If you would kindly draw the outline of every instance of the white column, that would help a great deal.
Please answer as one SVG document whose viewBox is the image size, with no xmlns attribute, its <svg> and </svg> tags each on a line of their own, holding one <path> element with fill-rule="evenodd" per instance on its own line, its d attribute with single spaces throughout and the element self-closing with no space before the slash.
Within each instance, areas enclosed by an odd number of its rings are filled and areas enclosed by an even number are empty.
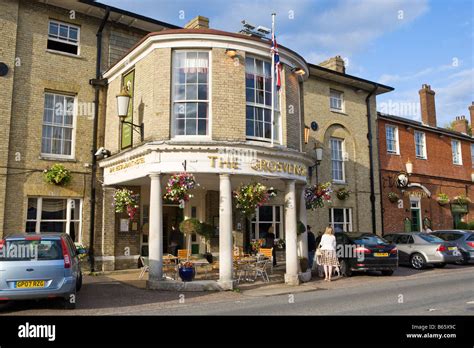
<svg viewBox="0 0 474 348">
<path fill-rule="evenodd" d="M 303 185 L 300 196 L 299 209 L 299 220 L 303 223 L 306 228 L 307 225 L 307 215 L 305 198 L 304 193 L 305 193 Z M 299 255 L 303 257 L 308 258 L 308 236 L 307 232 L 305 232 L 299 236 L 298 247 L 299 251 Z"/>
<path fill-rule="evenodd" d="M 286 264 L 285 283 L 291 285 L 299 285 L 298 270 L 297 239 L 297 224 L 296 203 L 295 180 L 286 180 L 285 205 L 285 228 L 286 250 Z"/>
<path fill-rule="evenodd" d="M 161 182 L 161 175 L 158 173 L 149 174 L 151 179 L 150 192 L 149 217 L 149 280 L 158 281 L 162 280 L 163 272 L 162 274 L 163 258 L 163 217 L 162 219 L 163 208 Z"/>
<path fill-rule="evenodd" d="M 219 226 L 219 284 L 224 289 L 233 289 L 232 269 L 233 265 L 232 246 L 232 194 L 231 183 L 229 174 L 220 174 L 220 203 Z"/>
</svg>

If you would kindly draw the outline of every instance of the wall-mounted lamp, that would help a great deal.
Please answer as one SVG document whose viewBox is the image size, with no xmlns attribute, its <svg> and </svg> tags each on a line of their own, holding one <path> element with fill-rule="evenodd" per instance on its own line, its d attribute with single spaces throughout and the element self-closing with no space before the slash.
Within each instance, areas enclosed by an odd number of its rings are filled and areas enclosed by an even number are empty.
<svg viewBox="0 0 474 348">
<path fill-rule="evenodd" d="M 309 126 L 305 125 L 304 132 L 304 140 L 305 144 L 308 144 L 309 140 L 310 128 Z"/>
<path fill-rule="evenodd" d="M 471 181 L 474 182 L 474 172 L 472 172 L 471 175 Z"/>
<path fill-rule="evenodd" d="M 316 148 L 315 146 L 316 158 L 316 164 L 319 166 L 323 158 L 323 148 L 319 146 L 317 146 Z"/>
<path fill-rule="evenodd" d="M 237 56 L 237 50 L 235 49 L 230 48 L 226 49 L 226 52 L 225 52 L 228 57 L 233 58 Z"/>
<path fill-rule="evenodd" d="M 304 76 L 306 72 L 305 72 L 303 68 L 297 67 L 293 67 L 291 71 L 296 74 L 300 76 Z"/>
<path fill-rule="evenodd" d="M 408 160 L 405 165 L 406 169 L 406 171 L 410 176 L 413 172 L 413 164 L 408 158 Z"/>
<path fill-rule="evenodd" d="M 124 86 L 121 91 L 117 96 L 116 94 L 117 102 L 117 107 L 119 119 L 122 124 L 128 124 L 132 126 L 133 130 L 139 132 L 142 142 L 144 139 L 144 124 L 142 123 L 139 125 L 134 124 L 125 120 L 128 115 L 129 106 L 131 98 L 130 94 L 128 92 L 126 87 Z M 137 127 L 140 130 L 136 130 Z"/>
</svg>

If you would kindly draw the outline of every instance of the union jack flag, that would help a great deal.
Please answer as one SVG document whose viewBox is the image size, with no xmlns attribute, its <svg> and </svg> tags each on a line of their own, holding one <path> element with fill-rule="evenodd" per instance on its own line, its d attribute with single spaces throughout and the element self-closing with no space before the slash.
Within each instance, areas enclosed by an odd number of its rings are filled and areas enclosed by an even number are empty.
<svg viewBox="0 0 474 348">
<path fill-rule="evenodd" d="M 271 51 L 274 56 L 275 72 L 276 84 L 277 90 L 280 90 L 281 86 L 281 67 L 277 41 L 276 42 L 276 37 L 274 33 L 272 33 L 272 42 Z"/>
</svg>

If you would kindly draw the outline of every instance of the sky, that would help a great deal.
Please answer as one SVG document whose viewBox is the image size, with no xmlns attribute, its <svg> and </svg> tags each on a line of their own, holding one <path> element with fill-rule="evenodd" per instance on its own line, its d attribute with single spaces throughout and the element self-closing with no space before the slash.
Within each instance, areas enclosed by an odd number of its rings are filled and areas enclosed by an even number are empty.
<svg viewBox="0 0 474 348">
<path fill-rule="evenodd" d="M 332 56 L 341 55 L 346 61 L 346 73 L 394 87 L 395 91 L 379 96 L 377 102 L 379 111 L 413 119 L 420 120 L 420 112 L 418 91 L 425 82 L 436 92 L 436 107 L 439 126 L 447 126 L 456 116 L 463 115 L 469 118 L 468 106 L 474 101 L 474 1 L 470 0 L 234 0 L 101 0 L 100 2 L 183 27 L 194 16 L 201 15 L 209 18 L 211 28 L 235 32 L 241 30 L 243 18 L 253 24 L 271 27 L 271 13 L 276 12 L 276 33 L 279 43 L 298 52 L 309 62 L 317 64 Z"/>
</svg>

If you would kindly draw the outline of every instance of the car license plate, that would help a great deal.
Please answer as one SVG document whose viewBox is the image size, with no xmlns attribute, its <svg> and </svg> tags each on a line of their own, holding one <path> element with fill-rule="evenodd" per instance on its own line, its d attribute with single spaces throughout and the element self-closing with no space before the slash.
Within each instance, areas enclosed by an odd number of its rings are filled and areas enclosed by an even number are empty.
<svg viewBox="0 0 474 348">
<path fill-rule="evenodd" d="M 17 281 L 16 284 L 16 288 L 43 288 L 45 285 L 45 281 L 43 280 L 36 280 L 32 281 Z"/>
<path fill-rule="evenodd" d="M 374 253 L 374 256 L 377 257 L 387 257 L 390 255 L 387 253 Z"/>
<path fill-rule="evenodd" d="M 457 250 L 457 247 L 448 247 L 448 250 L 451 251 Z"/>
</svg>

